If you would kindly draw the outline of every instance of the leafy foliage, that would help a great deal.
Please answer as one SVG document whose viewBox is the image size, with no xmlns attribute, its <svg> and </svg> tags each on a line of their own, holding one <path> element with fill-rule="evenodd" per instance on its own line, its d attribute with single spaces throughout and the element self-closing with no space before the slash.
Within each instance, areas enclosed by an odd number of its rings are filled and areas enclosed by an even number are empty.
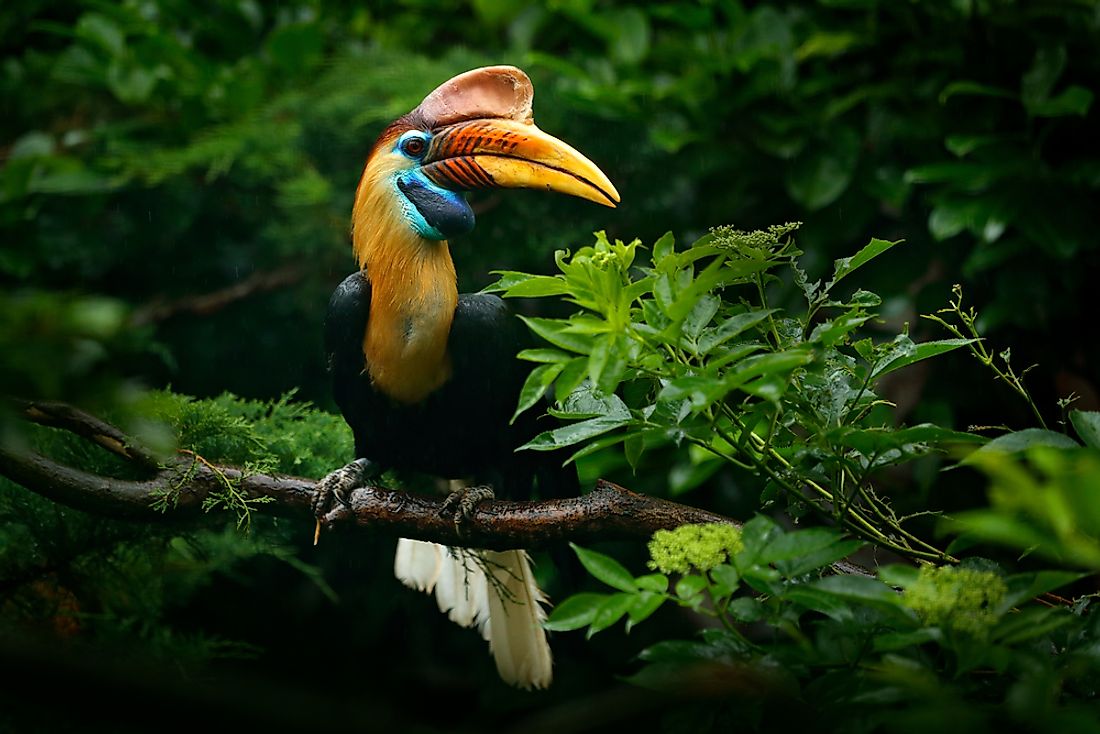
<svg viewBox="0 0 1100 734">
<path fill-rule="evenodd" d="M 964 347 L 1020 396 L 1042 420 L 1037 404 L 1004 352 L 994 359 L 958 289 L 948 309 L 931 318 L 952 331 L 953 339 L 915 344 L 905 332 L 880 342 L 861 336 L 859 329 L 875 318 L 880 297 L 862 289 L 842 298 L 837 284 L 897 244 L 878 240 L 835 262 L 831 278 L 812 281 L 800 267 L 790 224 L 755 233 L 719 228 L 681 252 L 668 234 L 653 245 L 650 263 L 639 263 L 640 242 L 610 241 L 600 232 L 593 246 L 557 254 L 560 275 L 538 277 L 507 271 L 493 288 L 511 296 L 562 296 L 580 309 L 566 318 L 526 320 L 552 347 L 520 353 L 535 364 L 517 410 L 526 410 L 553 389 L 555 415 L 566 423 L 531 440 L 528 450 L 577 446 L 574 458 L 620 451 L 633 467 L 650 451 L 669 445 L 699 448 L 719 463 L 748 471 L 762 487 L 760 508 L 767 509 L 776 488 L 788 494 L 787 516 L 799 519 L 804 506 L 874 544 L 919 559 L 958 562 L 906 527 L 871 483 L 878 469 L 912 463 L 938 449 L 969 447 L 961 465 L 977 466 L 994 478 L 989 507 L 951 515 L 940 523 L 961 535 L 950 547 L 955 554 L 985 540 L 1008 544 L 1071 566 L 1096 567 L 1096 438 L 1097 414 L 1073 410 L 1068 418 L 1089 449 L 1065 434 L 1040 427 L 1008 432 L 989 441 L 932 424 L 896 428 L 876 388 L 883 375 Z M 649 545 L 651 573 L 635 577 L 622 563 L 595 550 L 573 547 L 585 570 L 614 593 L 584 592 L 568 597 L 552 612 L 546 627 L 559 631 L 586 629 L 589 638 L 625 620 L 627 633 L 671 603 L 715 620 L 696 641 L 662 639 L 639 653 L 643 666 L 628 679 L 637 685 L 682 694 L 705 682 L 730 681 L 711 693 L 711 710 L 749 705 L 773 725 L 791 714 L 783 708 L 792 697 L 840 730 L 908 726 L 907 721 L 927 720 L 952 729 L 962 719 L 967 729 L 999 726 L 998 701 L 1037 730 L 1096 725 L 1086 706 L 1094 697 L 1092 596 L 1043 606 L 1035 597 L 1083 578 L 1071 569 L 1011 572 L 995 562 L 973 556 L 958 566 L 881 566 L 877 578 L 855 574 L 828 575 L 831 567 L 863 546 L 828 526 L 789 531 L 760 514 L 740 529 L 719 525 L 689 526 L 657 533 Z M 803 292 L 804 310 L 793 314 L 769 305 L 768 292 L 785 275 Z M 1046 700 L 1042 716 L 1029 715 L 1013 702 Z M 1022 453 L 1033 469 L 1018 465 Z M 921 515 L 940 514 L 930 505 Z"/>
<path fill-rule="evenodd" d="M 888 404 L 874 392 L 879 379 L 895 370 L 969 344 L 965 338 L 914 344 L 905 332 L 881 343 L 857 336 L 857 328 L 875 318 L 880 297 L 863 289 L 841 298 L 837 284 L 898 243 L 874 240 L 851 257 L 836 260 L 830 280 L 812 282 L 798 264 L 799 252 L 790 235 L 798 225 L 790 224 L 754 233 L 720 227 L 681 252 L 669 233 L 654 244 L 649 266 L 635 261 L 641 243 L 611 242 L 600 232 L 594 245 L 556 255 L 560 275 L 539 277 L 509 271 L 491 288 L 511 297 L 562 296 L 583 309 L 563 319 L 525 318 L 532 330 L 554 346 L 519 354 L 537 364 L 523 388 L 518 411 L 534 405 L 553 385 L 556 416 L 569 422 L 535 437 L 525 449 L 548 450 L 583 444 L 574 459 L 620 444 L 627 461 L 636 466 L 645 452 L 671 445 L 693 447 L 702 454 L 699 464 L 725 464 L 752 471 L 767 480 L 764 499 L 784 491 L 792 508 L 809 507 L 883 546 L 919 558 L 942 558 L 942 551 L 908 531 L 871 482 L 877 472 L 952 445 L 982 443 L 980 437 L 928 424 L 896 429 L 888 424 Z M 788 314 L 768 303 L 767 288 L 786 273 L 805 294 L 803 312 Z"/>
<path fill-rule="evenodd" d="M 964 543 L 979 540 L 1006 545 L 1056 561 L 1070 567 L 1100 569 L 1100 452 L 1096 447 L 1056 446 L 1036 441 L 1027 446 L 1021 444 L 1014 452 L 1006 449 L 977 452 L 969 457 L 970 462 L 988 475 L 991 482 L 989 493 L 990 506 L 961 513 L 945 521 L 945 527 L 960 534 Z M 1068 440 L 1063 434 L 1051 434 Z M 1018 432 L 1001 438 L 1018 436 Z"/>
<path fill-rule="evenodd" d="M 615 560 L 589 549 L 573 549 L 594 578 L 615 589 L 614 593 L 585 592 L 564 600 L 549 617 L 547 628 L 562 631 L 586 628 L 590 637 L 626 618 L 626 631 L 654 617 L 664 604 L 678 606 L 714 620 L 693 640 L 661 640 L 639 653 L 640 668 L 628 678 L 638 686 L 682 694 L 706 683 L 713 703 L 773 722 L 791 718 L 802 708 L 837 731 L 875 727 L 905 730 L 911 721 L 930 721 L 955 731 L 960 716 L 967 727 L 992 727 L 1012 721 L 1045 732 L 1069 725 L 1095 730 L 1086 702 L 1095 696 L 1095 614 L 1086 614 L 1087 600 L 1072 611 L 1031 603 L 1032 597 L 1074 581 L 1078 574 L 1049 571 L 1007 574 L 993 563 L 958 567 L 883 566 L 878 577 L 824 575 L 831 563 L 848 555 L 859 545 L 826 528 L 787 530 L 759 515 L 737 532 L 740 547 L 724 562 L 678 574 L 654 573 L 634 577 Z M 698 537 L 689 525 L 654 541 L 651 565 L 661 566 L 667 553 L 689 554 Z M 1041 714 L 1020 700 L 1045 700 Z"/>
</svg>

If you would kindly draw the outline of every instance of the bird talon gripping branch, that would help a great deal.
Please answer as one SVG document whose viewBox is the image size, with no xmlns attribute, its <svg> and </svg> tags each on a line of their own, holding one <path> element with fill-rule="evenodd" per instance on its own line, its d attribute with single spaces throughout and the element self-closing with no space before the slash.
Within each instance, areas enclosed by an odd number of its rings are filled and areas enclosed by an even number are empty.
<svg viewBox="0 0 1100 734">
<path fill-rule="evenodd" d="M 469 487 L 464 487 L 450 493 L 441 505 L 440 516 L 452 516 L 456 526 L 460 525 L 471 520 L 477 505 L 483 502 L 495 499 L 496 495 L 491 485 L 480 485 Z"/>
<path fill-rule="evenodd" d="M 321 518 L 331 509 L 333 498 L 346 507 L 350 507 L 347 494 L 357 488 L 364 486 L 365 482 L 377 473 L 373 471 L 373 464 L 369 460 L 360 458 L 328 474 L 318 482 L 312 502 L 312 508 L 316 517 Z"/>
</svg>

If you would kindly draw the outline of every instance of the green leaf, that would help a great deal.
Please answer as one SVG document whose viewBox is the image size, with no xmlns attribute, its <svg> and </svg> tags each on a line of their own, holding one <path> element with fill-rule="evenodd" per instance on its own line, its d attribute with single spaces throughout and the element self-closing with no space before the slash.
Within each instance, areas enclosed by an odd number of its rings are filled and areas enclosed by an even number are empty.
<svg viewBox="0 0 1100 734">
<path fill-rule="evenodd" d="M 716 295 L 706 294 L 698 300 L 683 322 L 682 331 L 686 336 L 696 339 L 718 311 L 721 301 Z"/>
<path fill-rule="evenodd" d="M 626 627 L 627 632 L 653 614 L 664 602 L 667 598 L 661 593 L 657 593 L 649 591 L 642 591 L 635 596 L 632 605 L 627 609 L 628 619 Z"/>
<path fill-rule="evenodd" d="M 783 532 L 776 522 L 765 515 L 757 514 L 742 526 L 741 538 L 744 548 L 737 556 L 737 567 L 744 572 L 745 564 L 754 564 L 760 554 L 774 538 Z"/>
<path fill-rule="evenodd" d="M 634 593 L 615 593 L 606 598 L 596 611 L 586 636 L 590 637 L 616 623 L 623 615 L 627 614 L 637 601 L 638 595 Z"/>
<path fill-rule="evenodd" d="M 601 553 L 583 548 L 570 542 L 570 546 L 574 551 L 588 573 L 603 583 L 624 592 L 634 592 L 638 588 L 632 575 L 616 560 Z"/>
<path fill-rule="evenodd" d="M 829 439 L 841 445 L 852 448 L 867 456 L 883 453 L 891 449 L 903 449 L 914 444 L 926 444 L 935 446 L 982 443 L 987 440 L 982 437 L 974 434 L 943 428 L 934 424 L 927 423 L 901 429 L 881 428 L 857 429 L 840 429 L 828 432 Z"/>
<path fill-rule="evenodd" d="M 761 375 L 784 375 L 790 371 L 813 361 L 813 353 L 806 349 L 795 349 L 750 357 L 743 360 L 727 373 L 723 381 L 728 388 L 735 388 Z"/>
<path fill-rule="evenodd" d="M 654 264 L 658 264 L 659 262 L 667 257 L 675 254 L 675 239 L 673 234 L 670 230 L 660 237 L 653 246 L 652 257 Z"/>
<path fill-rule="evenodd" d="M 684 576 L 678 580 L 675 586 L 675 592 L 678 597 L 686 601 L 690 600 L 694 597 L 699 596 L 707 586 L 707 581 L 701 576 L 692 574 Z"/>
<path fill-rule="evenodd" d="M 1063 44 L 1052 45 L 1044 44 L 1037 49 L 1031 66 L 1021 79 L 1021 98 L 1025 107 L 1031 113 L 1033 108 L 1049 98 L 1055 84 L 1062 75 L 1067 63 L 1067 51 Z"/>
<path fill-rule="evenodd" d="M 803 584 L 797 584 L 786 587 L 783 592 L 783 600 L 803 606 L 810 610 L 818 612 L 840 622 L 844 622 L 853 618 L 853 612 L 850 604 L 833 593 L 828 592 Z"/>
<path fill-rule="evenodd" d="M 631 417 L 602 416 L 567 425 L 541 433 L 518 449 L 525 450 L 548 451 L 570 446 L 603 434 L 627 424 L 631 421 Z"/>
<path fill-rule="evenodd" d="M 564 600 L 553 609 L 544 625 L 546 629 L 553 631 L 567 631 L 574 630 L 587 626 L 592 623 L 597 612 L 609 596 L 605 594 L 591 593 L 581 593 L 570 596 Z"/>
<path fill-rule="evenodd" d="M 991 454 L 1010 454 L 1022 452 L 1034 447 L 1043 446 L 1061 449 L 1077 448 L 1079 444 L 1065 434 L 1045 429 L 1030 428 L 996 437 L 964 458 L 960 463 L 965 465 L 972 463 L 983 456 Z"/>
<path fill-rule="evenodd" d="M 1077 85 L 1069 87 L 1057 96 L 1032 105 L 1029 111 L 1035 117 L 1060 117 L 1073 115 L 1083 117 L 1087 115 L 1095 96 L 1091 90 Z"/>
<path fill-rule="evenodd" d="M 699 339 L 699 346 L 698 350 L 701 355 L 709 354 L 716 347 L 736 337 L 760 323 L 778 310 L 775 309 L 768 309 L 764 310 L 756 310 L 736 315 L 727 319 L 717 326 L 702 333 Z"/>
<path fill-rule="evenodd" d="M 571 396 L 577 393 L 587 374 L 588 362 L 587 357 L 577 357 L 568 362 L 555 383 L 555 398 L 562 403 L 567 402 Z"/>
<path fill-rule="evenodd" d="M 866 314 L 853 311 L 817 325 L 811 333 L 809 341 L 831 347 L 841 342 L 850 333 L 870 319 L 875 318 L 875 314 Z"/>
<path fill-rule="evenodd" d="M 524 349 L 517 354 L 517 359 L 540 363 L 566 363 L 573 359 L 573 355 L 556 349 L 546 348 Z"/>
<path fill-rule="evenodd" d="M 641 576 L 634 579 L 634 583 L 638 589 L 646 590 L 661 593 L 667 592 L 669 580 L 667 576 L 659 573 L 654 573 Z"/>
<path fill-rule="evenodd" d="M 1069 414 L 1070 421 L 1078 435 L 1086 446 L 1096 449 L 1100 449 L 1100 412 L 1093 411 L 1072 410 Z"/>
<path fill-rule="evenodd" d="M 874 370 L 872 377 L 878 378 L 896 370 L 923 360 L 938 356 L 975 342 L 975 339 L 952 338 L 915 344 L 903 354 L 887 362 Z"/>
<path fill-rule="evenodd" d="M 630 418 L 630 410 L 618 395 L 605 393 L 594 389 L 590 385 L 586 385 L 573 391 L 562 404 L 561 410 L 550 411 L 556 417 L 571 420 L 577 420 L 598 417 Z"/>
<path fill-rule="evenodd" d="M 900 595 L 888 586 L 874 577 L 846 576 L 830 576 L 812 582 L 809 586 L 850 601 L 862 603 L 883 610 L 890 611 L 907 619 L 915 618 L 913 613 L 903 605 Z"/>
<path fill-rule="evenodd" d="M 859 34 L 847 32 L 831 32 L 818 30 L 812 33 L 798 48 L 796 52 L 796 59 L 801 62 L 816 56 L 834 57 L 843 53 L 853 46 L 857 46 L 863 41 L 863 37 Z"/>
<path fill-rule="evenodd" d="M 757 557 L 757 562 L 774 564 L 779 572 L 787 578 L 796 577 L 824 567 L 853 553 L 864 545 L 861 541 L 844 538 L 842 534 L 835 530 L 824 528 L 812 528 L 803 530 L 790 531 L 777 535 L 762 549 Z"/>
<path fill-rule="evenodd" d="M 597 438 L 585 444 L 578 450 L 573 453 L 563 464 L 564 465 L 577 462 L 580 459 L 600 452 L 610 447 L 624 442 L 629 434 L 625 433 L 618 434 Z"/>
<path fill-rule="evenodd" d="M 740 585 L 740 575 L 735 567 L 727 562 L 719 565 L 710 571 L 710 575 L 714 582 L 714 592 L 718 598 L 728 597 L 737 590 Z"/>
<path fill-rule="evenodd" d="M 646 441 L 644 432 L 640 432 L 629 435 L 625 440 L 623 450 L 628 464 L 632 470 L 636 472 L 641 456 L 645 449 Z"/>
<path fill-rule="evenodd" d="M 569 288 L 564 278 L 560 276 L 529 275 L 525 273 L 513 271 L 493 271 L 502 277 L 495 283 L 485 288 L 481 292 L 493 292 L 504 291 L 505 297 L 537 297 L 563 295 L 569 293 Z"/>
<path fill-rule="evenodd" d="M 555 379 L 561 372 L 565 365 L 559 362 L 537 366 L 528 376 L 521 390 L 518 405 L 510 421 L 513 423 L 519 415 L 536 404 L 544 395 Z"/>
<path fill-rule="evenodd" d="M 590 381 L 606 394 L 613 393 L 622 379 L 628 366 L 627 355 L 629 346 L 625 336 L 618 334 L 605 334 L 597 338 L 588 362 L 588 374 Z"/>
<path fill-rule="evenodd" d="M 733 599 L 726 607 L 726 613 L 736 620 L 740 622 L 746 623 L 758 621 L 764 618 L 765 614 L 765 610 L 763 604 L 754 597 L 748 596 Z"/>
<path fill-rule="evenodd" d="M 693 376 L 673 379 L 668 381 L 658 395 L 658 401 L 662 403 L 674 403 L 687 399 L 694 410 L 701 411 L 730 392 L 731 388 L 727 386 L 723 380 L 715 378 Z"/>
<path fill-rule="evenodd" d="M 827 528 L 810 528 L 803 530 L 797 530 L 784 532 L 775 536 L 762 548 L 757 557 L 758 563 L 773 563 L 795 559 L 800 556 L 810 554 L 838 543 L 844 538 L 838 531 Z"/>
<path fill-rule="evenodd" d="M 834 260 L 834 270 L 832 280 L 828 287 L 834 286 L 843 279 L 883 253 L 903 242 L 903 240 L 889 241 L 872 238 L 871 242 L 851 257 Z"/>
<path fill-rule="evenodd" d="M 520 316 L 527 326 L 539 336 L 554 345 L 564 349 L 586 355 L 591 353 L 595 342 L 591 336 L 565 331 L 570 327 L 570 322 L 556 319 L 540 318 Z"/>
<path fill-rule="evenodd" d="M 1019 97 L 1014 93 L 1005 89 L 972 81 L 963 80 L 950 83 L 942 90 L 939 96 L 940 104 L 945 104 L 951 97 L 959 95 L 972 96 L 983 96 L 1011 100 L 1015 100 Z"/>
<path fill-rule="evenodd" d="M 940 522 L 942 527 L 951 532 L 967 532 L 972 540 L 976 538 L 1018 548 L 1041 547 L 1051 542 L 1049 537 L 1035 528 L 1031 523 L 991 510 L 979 510 L 956 513 Z M 1084 559 L 1085 564 L 1092 561 Z"/>
</svg>

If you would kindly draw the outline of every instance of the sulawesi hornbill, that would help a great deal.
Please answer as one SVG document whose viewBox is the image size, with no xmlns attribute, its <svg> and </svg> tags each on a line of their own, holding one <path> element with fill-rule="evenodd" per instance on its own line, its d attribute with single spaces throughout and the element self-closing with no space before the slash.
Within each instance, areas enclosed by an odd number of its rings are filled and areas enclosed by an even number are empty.
<svg viewBox="0 0 1100 734">
<path fill-rule="evenodd" d="M 519 68 L 500 66 L 472 70 L 443 83 L 410 112 L 387 127 L 372 147 L 356 192 L 352 222 L 353 248 L 360 270 L 347 278 L 332 295 L 325 327 L 326 348 L 337 402 L 354 435 L 356 461 L 322 479 L 314 509 L 322 514 L 332 498 L 388 469 L 409 470 L 491 486 L 513 498 L 529 497 L 535 484 L 541 496 L 558 496 L 577 492 L 576 470 L 562 467 L 562 456 L 515 450 L 538 432 L 531 411 L 509 424 L 527 371 L 515 356 L 529 338 L 525 328 L 496 295 L 459 293 L 447 238 L 471 231 L 475 216 L 464 195 L 469 190 L 520 187 L 558 191 L 614 208 L 620 197 L 609 179 L 585 156 L 533 125 L 531 81 Z M 525 687 L 545 687 L 551 679 L 551 660 L 542 625 L 542 596 L 534 582 L 526 552 L 460 552 L 430 543 L 401 540 L 395 560 L 395 574 L 408 585 L 435 593 L 441 609 L 463 626 L 479 625 L 505 681 Z M 466 513 L 484 493 L 473 493 L 459 503 Z"/>
</svg>

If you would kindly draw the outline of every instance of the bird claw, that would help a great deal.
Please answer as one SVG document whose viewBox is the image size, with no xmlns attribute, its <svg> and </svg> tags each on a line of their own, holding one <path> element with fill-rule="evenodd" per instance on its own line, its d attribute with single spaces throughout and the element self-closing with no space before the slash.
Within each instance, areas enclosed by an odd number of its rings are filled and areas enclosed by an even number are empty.
<svg viewBox="0 0 1100 734">
<path fill-rule="evenodd" d="M 477 505 L 483 502 L 495 499 L 495 493 L 492 487 L 488 485 L 478 485 L 480 486 L 466 487 L 452 492 L 444 501 L 439 512 L 442 516 L 452 516 L 456 527 L 470 520 Z"/>
<path fill-rule="evenodd" d="M 351 491 L 364 485 L 366 480 L 377 474 L 374 464 L 367 459 L 360 458 L 328 474 L 317 483 L 312 502 L 312 509 L 315 516 L 320 519 L 332 508 L 334 499 L 345 507 L 351 507 L 347 494 Z"/>
</svg>

